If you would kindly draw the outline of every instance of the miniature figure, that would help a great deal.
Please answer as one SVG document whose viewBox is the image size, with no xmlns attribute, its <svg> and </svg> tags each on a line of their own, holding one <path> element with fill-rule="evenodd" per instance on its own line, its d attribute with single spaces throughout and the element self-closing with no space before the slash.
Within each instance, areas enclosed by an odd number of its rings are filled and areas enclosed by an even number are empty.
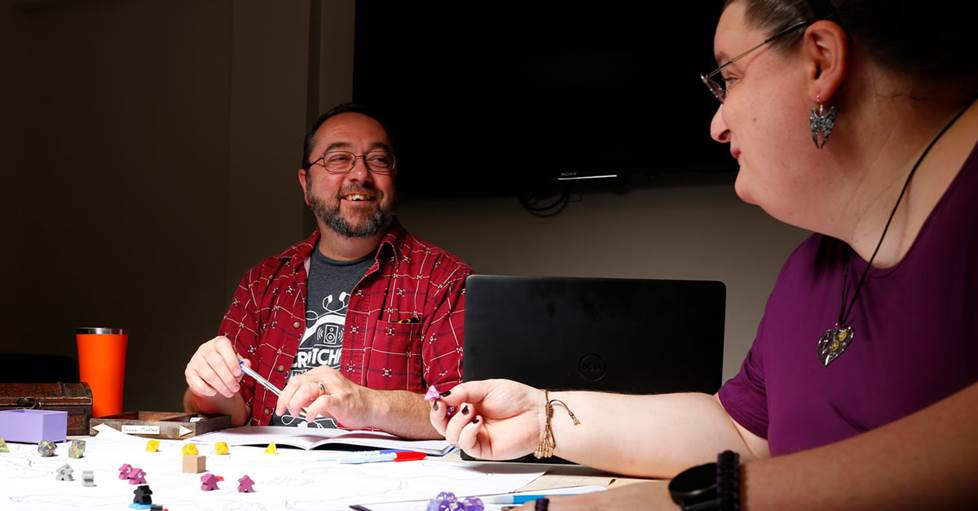
<svg viewBox="0 0 978 511">
<path fill-rule="evenodd" d="M 432 403 L 432 407 L 436 410 L 438 410 L 438 402 L 442 396 L 442 394 L 438 392 L 435 386 L 431 385 L 428 389 L 424 397 L 424 400 Z M 452 417 L 456 410 L 456 406 L 448 406 L 446 414 L 447 417 Z M 446 391 L 445 395 L 448 395 Z"/>
<path fill-rule="evenodd" d="M 187 455 L 198 455 L 199 453 L 197 446 L 194 444 L 185 444 L 182 449 L 182 454 Z"/>
<path fill-rule="evenodd" d="M 39 454 L 43 457 L 54 457 L 57 445 L 48 440 L 42 440 L 38 444 L 38 450 Z"/>
<path fill-rule="evenodd" d="M 264 454 L 277 454 L 277 448 L 274 442 L 270 443 L 269 443 L 267 447 L 264 452 L 266 453 Z"/>
<path fill-rule="evenodd" d="M 147 441 L 145 448 L 146 452 L 154 452 L 152 453 L 158 452 L 159 447 L 160 443 L 159 440 L 154 440 L 152 439 Z"/>
<path fill-rule="evenodd" d="M 227 442 L 216 442 L 214 446 L 214 451 L 216 455 L 229 455 L 229 450 Z"/>
<path fill-rule="evenodd" d="M 142 469 L 133 467 L 128 475 L 129 483 L 133 484 L 146 485 L 145 473 Z"/>
<path fill-rule="evenodd" d="M 83 457 L 86 448 L 86 444 L 85 440 L 72 440 L 69 449 L 69 458 L 79 459 Z"/>
<path fill-rule="evenodd" d="M 148 508 L 152 503 L 152 491 L 149 486 L 144 484 L 137 487 L 134 491 L 134 495 L 133 504 L 147 505 Z"/>
<path fill-rule="evenodd" d="M 429 501 L 426 511 L 484 511 L 484 505 L 483 501 L 476 497 L 467 497 L 463 499 L 459 500 L 453 492 L 441 492 L 433 499 Z"/>
<path fill-rule="evenodd" d="M 144 510 L 151 509 L 153 508 L 152 499 L 152 491 L 148 485 L 141 485 L 134 490 L 134 497 L 133 502 L 129 506 L 130 508 Z"/>
<path fill-rule="evenodd" d="M 73 481 L 73 470 L 67 463 L 57 469 L 56 480 L 61 481 Z"/>
<path fill-rule="evenodd" d="M 204 474 L 201 478 L 202 483 L 201 490 L 206 491 L 211 491 L 219 489 L 217 483 L 224 479 L 219 476 L 209 473 L 208 474 Z"/>
<path fill-rule="evenodd" d="M 245 493 L 249 493 L 254 492 L 253 486 L 254 482 L 248 475 L 244 475 L 244 476 L 238 479 L 239 484 L 238 488 L 238 492 Z"/>
</svg>

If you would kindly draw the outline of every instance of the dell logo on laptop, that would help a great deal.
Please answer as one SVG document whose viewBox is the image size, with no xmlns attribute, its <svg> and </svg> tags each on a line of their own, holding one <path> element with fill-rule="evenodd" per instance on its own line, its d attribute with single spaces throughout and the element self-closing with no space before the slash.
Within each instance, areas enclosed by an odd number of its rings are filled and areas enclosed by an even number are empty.
<svg viewBox="0 0 978 511">
<path fill-rule="evenodd" d="M 580 360 L 578 366 L 578 372 L 585 380 L 593 382 L 599 381 L 605 377 L 607 370 L 606 362 L 597 354 L 590 353 L 584 355 Z"/>
</svg>

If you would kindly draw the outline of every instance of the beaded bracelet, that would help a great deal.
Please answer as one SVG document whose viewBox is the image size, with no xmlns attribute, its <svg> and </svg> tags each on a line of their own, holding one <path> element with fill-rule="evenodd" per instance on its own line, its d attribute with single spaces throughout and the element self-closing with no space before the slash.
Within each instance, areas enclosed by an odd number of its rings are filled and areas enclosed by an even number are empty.
<svg viewBox="0 0 978 511">
<path fill-rule="evenodd" d="M 740 507 L 740 463 L 739 454 L 730 450 L 725 450 L 717 456 L 717 495 L 720 502 L 719 510 L 726 511 L 739 511 Z"/>
</svg>

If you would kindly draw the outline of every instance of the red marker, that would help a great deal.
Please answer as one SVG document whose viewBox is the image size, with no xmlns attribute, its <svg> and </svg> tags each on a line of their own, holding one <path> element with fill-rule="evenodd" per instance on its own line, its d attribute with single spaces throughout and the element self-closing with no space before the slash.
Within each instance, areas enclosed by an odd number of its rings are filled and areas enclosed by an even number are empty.
<svg viewBox="0 0 978 511">
<path fill-rule="evenodd" d="M 385 462 L 392 461 L 397 462 L 422 460 L 426 458 L 426 454 L 422 452 L 406 451 L 401 452 L 396 452 L 375 454 L 371 454 L 360 456 L 354 456 L 342 458 L 337 461 L 342 464 L 357 464 L 377 462 Z"/>
<path fill-rule="evenodd" d="M 394 453 L 396 458 L 392 461 L 411 461 L 422 460 L 426 458 L 426 454 L 422 452 L 405 451 L 407 452 L 400 452 Z"/>
</svg>

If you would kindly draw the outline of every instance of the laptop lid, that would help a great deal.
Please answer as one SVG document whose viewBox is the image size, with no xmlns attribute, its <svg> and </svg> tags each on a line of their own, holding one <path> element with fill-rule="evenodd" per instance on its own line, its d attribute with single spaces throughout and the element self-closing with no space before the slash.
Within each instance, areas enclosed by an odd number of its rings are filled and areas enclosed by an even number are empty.
<svg viewBox="0 0 978 511">
<path fill-rule="evenodd" d="M 725 284 L 717 281 L 471 275 L 466 281 L 464 381 L 492 378 L 512 379 L 540 388 L 555 390 L 581 389 L 640 394 L 695 391 L 714 393 L 721 385 L 725 310 Z"/>
</svg>

